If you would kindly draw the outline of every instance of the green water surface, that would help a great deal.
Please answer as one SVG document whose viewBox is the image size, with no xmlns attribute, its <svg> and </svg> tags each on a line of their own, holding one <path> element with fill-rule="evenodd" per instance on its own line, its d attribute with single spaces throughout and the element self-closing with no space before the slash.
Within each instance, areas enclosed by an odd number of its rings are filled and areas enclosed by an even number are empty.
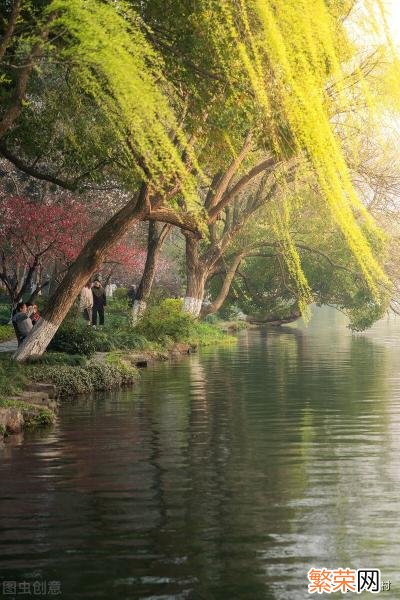
<svg viewBox="0 0 400 600">
<path fill-rule="evenodd" d="M 143 372 L 141 383 L 135 389 L 64 403 L 54 429 L 27 435 L 23 441 L 11 440 L 0 450 L 0 579 L 4 582 L 57 582 L 63 599 L 222 600 L 299 600 L 322 596 L 307 594 L 307 572 L 311 567 L 380 568 L 383 581 L 391 580 L 391 589 L 378 596 L 384 600 L 400 599 L 400 322 L 384 320 L 366 334 L 353 336 L 334 312 L 320 311 L 307 329 L 301 327 L 242 332 L 237 345 L 207 349 L 174 364 L 159 364 Z M 0 598 L 25 598 L 29 595 L 1 593 Z M 377 597 L 364 591 L 362 598 Z M 49 592 L 34 595 L 51 598 Z M 328 597 L 343 597 L 337 592 Z"/>
</svg>

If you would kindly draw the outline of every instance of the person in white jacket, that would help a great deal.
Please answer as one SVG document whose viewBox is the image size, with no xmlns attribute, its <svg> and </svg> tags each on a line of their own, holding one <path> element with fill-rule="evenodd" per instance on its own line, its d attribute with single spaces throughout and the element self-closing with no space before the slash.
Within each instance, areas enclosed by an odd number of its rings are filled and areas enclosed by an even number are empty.
<svg viewBox="0 0 400 600">
<path fill-rule="evenodd" d="M 83 317 L 89 326 L 91 325 L 92 321 L 93 297 L 93 294 L 91 288 L 91 283 L 87 281 L 87 283 L 82 290 L 80 296 L 80 310 Z"/>
</svg>

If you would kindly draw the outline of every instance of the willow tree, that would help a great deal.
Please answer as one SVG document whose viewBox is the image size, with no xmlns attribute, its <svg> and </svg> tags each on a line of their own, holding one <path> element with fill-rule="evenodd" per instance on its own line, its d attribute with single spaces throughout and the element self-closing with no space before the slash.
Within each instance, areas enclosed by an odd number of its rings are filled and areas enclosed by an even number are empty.
<svg viewBox="0 0 400 600">
<path fill-rule="evenodd" d="M 319 2 L 312 8 L 308 2 L 242 2 L 203 2 L 205 19 L 214 18 L 215 47 L 222 57 L 227 44 L 248 76 L 258 111 L 258 123 L 253 148 L 247 140 L 234 156 L 230 164 L 217 172 L 203 198 L 208 237 L 201 242 L 188 231 L 184 232 L 186 243 L 187 288 L 185 306 L 189 312 L 199 315 L 207 279 L 220 269 L 220 263 L 227 258 L 224 254 L 246 220 L 251 218 L 260 204 L 236 198 L 254 177 L 263 172 L 268 174 L 297 158 L 301 167 L 297 180 L 313 175 L 313 186 L 318 188 L 322 207 L 326 204 L 343 234 L 346 243 L 358 261 L 365 280 L 379 303 L 382 286 L 386 289 L 388 280 L 368 241 L 368 236 L 379 236 L 379 229 L 361 202 L 352 182 L 351 168 L 357 148 L 352 146 L 352 137 L 349 133 L 357 120 L 373 120 L 382 108 L 376 101 L 376 90 L 369 84 L 377 77 L 383 78 L 381 63 L 376 61 L 376 51 L 365 58 L 347 38 L 342 19 L 348 14 L 350 3 L 340 2 L 334 4 Z M 276 212 L 276 225 L 280 231 L 287 268 L 297 282 L 301 310 L 308 305 L 312 296 L 302 265 L 301 256 L 292 240 L 286 219 Z M 247 250 L 239 247 L 235 255 L 230 255 L 219 295 L 203 312 L 219 309 L 235 273 Z M 230 72 L 227 66 L 226 71 L 233 90 L 236 85 L 236 71 Z M 225 225 L 221 228 L 218 223 L 222 218 Z M 264 153 L 259 165 L 255 161 Z M 248 170 L 241 173 L 245 164 Z M 236 95 L 240 102 L 241 92 Z"/>
<path fill-rule="evenodd" d="M 370 326 L 390 308 L 397 313 L 398 287 L 382 285 L 378 297 L 371 289 L 360 268 L 357 259 L 344 242 L 343 235 L 327 205 L 321 202 L 315 173 L 310 170 L 307 176 L 299 161 L 291 172 L 294 177 L 290 183 L 288 176 L 274 179 L 270 191 L 265 184 L 245 191 L 244 196 L 235 201 L 228 219 L 224 216 L 219 235 L 219 245 L 223 244 L 224 234 L 243 211 L 245 216 L 249 207 L 256 207 L 255 218 L 245 221 L 230 241 L 225 252 L 208 281 L 207 290 L 213 301 L 203 306 L 203 314 L 211 313 L 222 306 L 222 301 L 227 298 L 228 307 L 236 307 L 247 313 L 253 322 L 287 323 L 301 317 L 301 291 L 298 287 L 298 279 L 287 267 L 285 256 L 286 238 L 281 233 L 291 232 L 291 239 L 301 260 L 301 264 L 309 290 L 309 302 L 334 306 L 347 314 L 352 329 L 361 330 Z M 377 261 L 384 266 L 394 285 L 399 279 L 398 258 L 397 196 L 400 182 L 400 169 L 393 142 L 397 138 L 387 132 L 387 139 L 381 139 L 374 122 L 370 123 L 360 115 L 357 126 L 353 121 L 350 137 L 337 126 L 337 134 L 341 136 L 345 150 L 346 161 L 353 184 L 363 204 L 382 227 L 382 231 L 371 232 L 362 214 L 355 215 L 362 232 L 368 239 L 371 250 Z M 256 201 L 263 189 L 268 192 L 268 202 Z"/>
<path fill-rule="evenodd" d="M 103 3 L 93 0 L 87 2 L 55 0 L 48 4 L 37 18 L 37 34 L 24 40 L 34 48 L 27 53 L 29 58 L 37 44 L 41 46 L 43 69 L 55 60 L 65 61 L 71 72 L 70 76 L 82 97 L 91 99 L 102 119 L 102 128 L 111 132 L 125 154 L 137 181 L 141 181 L 140 188 L 120 211 L 113 215 L 87 244 L 67 273 L 54 295 L 36 331 L 17 352 L 16 359 L 21 360 L 32 354 L 42 353 L 85 282 L 102 261 L 109 248 L 123 236 L 135 221 L 143 219 L 151 212 L 154 220 L 160 210 L 164 219 L 170 218 L 181 225 L 177 210 L 162 209 L 162 204 L 179 189 L 190 214 L 193 195 L 193 182 L 190 170 L 195 167 L 195 160 L 190 146 L 177 122 L 159 56 L 154 52 L 143 31 L 143 25 L 139 18 L 123 4 Z M 9 113 L 15 105 L 15 91 L 20 92 L 21 82 L 17 71 L 13 90 L 9 93 L 10 107 L 4 110 L 3 121 L 9 119 Z M 44 29 L 51 44 L 46 64 L 41 40 Z M 23 96 L 19 101 L 19 117 L 24 111 Z M 22 42 L 17 36 L 14 47 Z M 7 47 L 13 50 L 11 38 Z M 12 12 L 10 22 L 15 18 Z"/>
<path fill-rule="evenodd" d="M 206 295 L 212 299 L 202 305 L 201 316 L 211 314 L 222 308 L 233 284 L 235 289 L 233 296 L 241 309 L 254 313 L 263 309 L 263 315 L 257 317 L 260 322 L 289 322 L 301 316 L 306 301 L 335 305 L 348 312 L 353 328 L 365 328 L 387 311 L 391 288 L 383 284 L 378 296 L 371 290 L 327 205 L 321 202 L 316 174 L 310 169 L 306 171 L 307 161 L 298 159 L 275 165 L 271 171 L 250 180 L 224 209 L 210 229 L 207 241 L 193 241 L 198 249 L 197 269 L 204 275 Z M 390 273 L 392 281 L 398 281 L 398 269 L 394 272 L 397 242 L 392 224 L 395 207 L 394 196 L 398 191 L 400 172 L 398 162 L 393 155 L 393 140 L 380 140 L 378 131 L 360 116 L 359 126 L 351 129 L 352 135 L 337 128 L 345 147 L 346 162 L 355 188 L 363 204 L 382 227 L 382 231 L 371 232 L 362 212 L 356 215 L 357 223 L 368 240 L 374 257 Z M 301 261 L 306 288 L 300 288 L 298 275 L 289 269 L 287 263 L 287 233 Z M 392 295 L 392 306 L 397 298 Z"/>
<path fill-rule="evenodd" d="M 99 148 L 100 163 L 106 163 L 106 175 L 112 183 L 122 170 L 122 183 L 131 193 L 131 199 L 118 213 L 114 214 L 88 243 L 52 297 L 41 325 L 19 350 L 16 357 L 20 360 L 43 351 L 71 305 L 84 282 L 97 267 L 103 254 L 117 241 L 135 221 L 145 219 L 165 221 L 194 230 L 199 230 L 198 208 L 195 202 L 193 173 L 201 170 L 194 155 L 193 146 L 200 133 L 202 137 L 212 104 L 213 126 L 219 121 L 218 106 L 229 107 L 232 113 L 243 113 L 243 109 L 230 102 L 231 95 L 224 78 L 213 72 L 199 93 L 197 80 L 187 75 L 195 62 L 206 76 L 216 61 L 212 47 L 200 27 L 193 27 L 198 42 L 195 46 L 195 61 L 192 56 L 184 68 L 178 66 L 179 56 L 175 59 L 175 68 L 171 70 L 170 49 L 165 50 L 165 62 L 153 45 L 154 35 L 137 12 L 130 10 L 128 3 L 91 1 L 55 1 L 45 3 L 45 9 L 30 17 L 29 28 L 14 27 L 14 38 L 7 44 L 11 54 L 19 46 L 31 48 L 45 27 L 50 43 L 42 48 L 37 64 L 41 68 L 32 70 L 29 93 L 35 84 L 40 93 L 30 102 L 22 102 L 18 125 L 27 120 L 27 136 L 18 135 L 21 130 L 13 127 L 0 147 L 0 152 L 29 174 L 63 185 L 66 179 L 37 169 L 41 156 L 33 157 L 33 165 L 20 160 L 18 154 L 29 149 L 29 128 L 37 134 L 38 124 L 43 113 L 49 116 L 52 132 L 65 131 L 65 121 L 53 119 L 55 113 L 63 115 L 62 97 L 57 96 L 58 86 L 54 84 L 50 107 L 55 107 L 46 113 L 47 84 L 66 72 L 67 86 L 73 86 L 77 118 L 83 126 L 79 129 L 67 127 L 68 137 L 75 152 L 73 160 L 85 151 Z M 9 93 L 10 104 L 19 85 L 17 69 L 12 75 Z M 66 150 L 64 145 L 61 150 L 56 146 L 55 156 L 61 156 L 63 166 Z M 102 156 L 100 151 L 107 146 L 107 140 L 111 141 L 111 151 Z M 73 188 L 82 183 L 81 174 L 72 180 Z M 146 3 L 139 3 L 137 7 L 141 11 Z M 163 15 L 161 6 L 156 21 Z M 9 23 L 14 19 L 14 13 L 10 12 Z M 82 145 L 86 134 L 89 141 Z M 179 191 L 178 203 L 174 198 Z M 66 187 L 71 187 L 68 179 Z"/>
<path fill-rule="evenodd" d="M 371 111 L 376 110 L 378 105 L 370 101 L 371 97 L 368 80 L 357 62 L 356 49 L 347 32 L 344 20 L 355 3 L 345 0 L 334 2 L 321 0 L 311 3 L 306 0 L 255 0 L 251 2 L 230 0 L 220 4 L 212 0 L 202 0 L 206 18 L 213 19 L 215 48 L 218 53 L 230 42 L 232 51 L 248 75 L 256 101 L 265 119 L 265 133 L 273 142 L 277 156 L 287 157 L 288 146 L 292 153 L 299 152 L 307 156 L 309 165 L 316 176 L 320 195 L 330 210 L 373 293 L 378 297 L 381 286 L 387 283 L 387 279 L 368 242 L 368 237 L 357 221 L 356 215 L 362 213 L 365 226 L 373 234 L 380 235 L 374 222 L 361 203 L 353 186 L 340 137 L 336 133 L 331 119 L 333 107 L 351 122 L 353 96 L 347 92 L 357 82 L 359 95 L 366 97 L 366 103 Z M 286 260 L 291 271 L 305 281 L 298 252 L 286 233 Z M 372 9 L 366 19 L 384 29 L 384 20 L 378 18 Z M 368 4 L 379 8 L 382 3 L 378 0 Z M 235 84 L 233 72 L 230 83 Z M 307 295 L 307 284 L 303 288 Z"/>
<path fill-rule="evenodd" d="M 212 176 L 208 186 L 203 192 L 201 198 L 203 209 L 203 221 L 207 229 L 204 239 L 200 239 L 187 230 L 183 230 L 186 248 L 186 294 L 184 302 L 184 310 L 196 316 L 200 314 L 207 281 L 220 267 L 232 243 L 246 223 L 271 196 L 275 184 L 273 175 L 281 168 L 281 164 L 273 152 L 266 154 L 259 151 L 255 142 L 256 135 L 252 132 L 247 134 L 240 149 L 231 159 Z M 226 289 L 234 273 L 234 268 L 227 271 L 227 279 L 222 286 Z M 237 268 L 243 248 L 239 248 L 233 261 Z"/>
<path fill-rule="evenodd" d="M 292 235 L 292 240 L 301 259 L 302 267 L 310 289 L 310 302 L 332 306 L 345 313 L 349 319 L 349 326 L 354 330 L 364 330 L 385 314 L 389 307 L 391 296 L 390 288 L 382 289 L 378 300 L 370 289 L 356 259 L 344 241 L 343 235 L 326 206 L 322 206 L 316 194 L 306 190 L 303 195 L 290 202 L 290 214 L 285 210 L 285 201 L 278 196 L 273 200 L 274 210 L 285 213 Z M 259 323 L 286 323 L 298 319 L 302 314 L 297 280 L 286 266 L 284 241 L 280 237 L 280 233 L 266 215 L 259 214 L 258 224 L 251 224 L 246 233 L 248 249 L 238 269 L 226 303 L 226 309 L 239 309 L 247 314 L 250 322 Z M 376 260 L 384 262 L 388 254 L 389 240 L 382 242 L 382 235 L 368 237 Z M 218 288 L 216 280 L 211 282 L 211 288 Z"/>
<path fill-rule="evenodd" d="M 147 307 L 147 302 L 151 292 L 156 273 L 158 259 L 163 245 L 171 230 L 171 225 L 167 223 L 163 224 L 156 221 L 149 221 L 147 241 L 147 250 L 146 259 L 143 271 L 136 293 L 131 312 L 131 321 L 134 326 L 145 312 Z"/>
<path fill-rule="evenodd" d="M 185 217 L 187 229 L 199 230 L 199 222 L 193 174 L 203 171 L 193 151 L 193 144 L 199 136 L 199 115 L 212 122 L 204 109 L 213 105 L 212 91 L 216 89 L 221 112 L 225 117 L 228 113 L 220 101 L 225 98 L 234 120 L 243 115 L 241 132 L 247 122 L 261 121 L 268 145 L 273 147 L 276 156 L 284 158 L 298 152 L 305 153 L 317 175 L 322 197 L 330 207 L 371 288 L 377 289 L 377 282 L 385 278 L 354 218 L 354 210 L 362 210 L 350 182 L 340 145 L 330 124 L 326 87 L 327 80 L 333 81 L 338 106 L 346 107 L 346 96 L 341 65 L 352 57 L 352 49 L 346 38 L 342 18 L 347 9 L 346 2 L 317 1 L 311 8 L 307 1 L 282 0 L 226 1 L 202 0 L 194 12 L 183 11 L 179 26 L 187 17 L 203 42 L 204 56 L 218 65 L 217 74 L 209 83 L 208 103 L 197 102 L 196 111 L 191 111 L 191 99 L 176 79 L 170 80 L 160 58 L 160 49 L 155 50 L 156 26 L 167 22 L 170 28 L 173 24 L 158 5 L 152 33 L 146 30 L 137 12 L 130 10 L 128 3 L 72 0 L 52 0 L 37 15 L 33 34 L 31 28 L 19 48 L 28 47 L 32 57 L 41 64 L 54 51 L 57 63 L 65 61 L 81 96 L 90 99 L 99 111 L 105 129 L 114 135 L 141 188 L 123 208 L 102 227 L 84 249 L 61 283 L 41 323 L 16 354 L 18 359 L 42 353 L 86 279 L 94 271 L 109 247 L 121 237 L 135 220 L 149 218 L 179 225 Z M 12 79 L 9 107 L 17 99 L 18 110 L 13 125 L 25 111 L 24 90 L 17 71 Z M 289 235 L 286 246 L 287 262 L 302 280 L 301 263 Z M 191 66 L 200 73 L 204 65 L 200 52 Z M 176 113 L 185 113 L 185 104 L 189 116 L 183 116 L 184 126 L 179 126 Z M 137 8 L 144 13 L 151 3 L 138 1 Z M 13 27 L 5 50 L 12 49 Z M 202 135 L 202 141 L 213 146 L 213 139 Z M 167 41 L 168 53 L 174 54 L 174 44 Z M 167 37 L 160 42 L 164 49 Z M 219 111 L 213 110 L 213 119 Z"/>
</svg>

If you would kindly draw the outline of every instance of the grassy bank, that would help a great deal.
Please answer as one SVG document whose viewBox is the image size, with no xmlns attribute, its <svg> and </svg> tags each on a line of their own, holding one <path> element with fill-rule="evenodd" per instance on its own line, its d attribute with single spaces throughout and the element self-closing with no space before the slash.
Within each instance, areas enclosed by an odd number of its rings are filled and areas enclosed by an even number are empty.
<svg viewBox="0 0 400 600">
<path fill-rule="evenodd" d="M 12 413 L 11 416 L 14 420 L 14 422 L 16 417 L 21 426 L 21 430 L 26 430 L 49 426 L 55 423 L 55 411 L 47 407 L 42 407 L 24 400 L 12 399 L 13 400 L 0 399 L 0 421 L 2 420 L 2 415 L 7 416 L 8 420 L 8 413 Z M 6 435 L 9 433 L 15 433 L 7 430 L 6 423 L 0 423 L 0 435 Z"/>
<path fill-rule="evenodd" d="M 97 352 L 124 351 L 128 352 L 133 351 L 168 352 L 176 343 L 184 343 L 194 346 L 202 346 L 231 343 L 236 339 L 226 333 L 219 322 L 210 323 L 198 321 L 191 316 L 182 312 L 182 304 L 180 300 L 172 299 L 167 299 L 149 308 L 142 320 L 134 328 L 130 321 L 130 317 L 126 302 L 115 300 L 107 307 L 106 322 L 104 326 L 96 328 L 88 327 L 76 313 L 72 313 L 63 323 L 50 344 L 49 350 L 63 353 L 84 355 L 90 357 Z"/>
<path fill-rule="evenodd" d="M 30 365 L 20 365 L 11 360 L 9 354 L 0 354 L 0 437 L 12 433 L 18 433 L 23 430 L 31 429 L 48 426 L 54 423 L 56 418 L 55 411 L 53 407 L 43 405 L 32 393 L 27 395 L 25 389 L 31 379 L 30 376 Z M 54 404 L 50 400 L 48 404 Z"/>
<path fill-rule="evenodd" d="M 43 356 L 23 364 L 15 363 L 9 354 L 0 354 L 0 420 L 2 411 L 16 410 L 22 413 L 25 427 L 44 426 L 54 421 L 54 411 L 25 402 L 21 397 L 30 384 L 52 384 L 59 399 L 130 385 L 138 379 L 138 372 L 135 365 L 148 359 L 167 358 L 171 355 L 188 352 L 200 346 L 232 343 L 236 340 L 228 332 L 234 330 L 237 325 L 216 322 L 210 323 L 200 322 L 182 312 L 180 300 L 165 300 L 151 307 L 137 326 L 132 328 L 126 304 L 116 300 L 107 308 L 106 325 L 100 328 L 88 327 L 73 311 L 62 325 Z"/>
<path fill-rule="evenodd" d="M 137 380 L 137 370 L 129 361 L 129 355 L 121 356 L 116 353 L 110 353 L 104 356 L 102 361 L 88 358 L 84 356 L 58 353 L 46 353 L 41 359 L 22 364 L 15 363 L 8 354 L 0 354 L 0 436 L 19 432 L 23 430 L 48 426 L 55 422 L 56 416 L 56 402 L 47 395 L 46 391 L 39 392 L 35 391 L 35 382 L 40 390 L 40 384 L 49 384 L 56 397 L 60 399 L 101 390 L 106 390 L 130 384 Z"/>
<path fill-rule="evenodd" d="M 8 354 L 0 355 L 0 402 L 4 402 L 13 397 L 21 394 L 30 382 L 45 383 L 50 383 L 55 386 L 58 397 L 63 398 L 96 391 L 110 389 L 132 383 L 137 379 L 137 370 L 129 360 L 129 355 L 119 356 L 115 353 L 108 353 L 101 362 L 95 359 L 89 359 L 85 356 L 56 353 L 46 353 L 42 358 L 22 364 L 15 363 Z"/>
</svg>

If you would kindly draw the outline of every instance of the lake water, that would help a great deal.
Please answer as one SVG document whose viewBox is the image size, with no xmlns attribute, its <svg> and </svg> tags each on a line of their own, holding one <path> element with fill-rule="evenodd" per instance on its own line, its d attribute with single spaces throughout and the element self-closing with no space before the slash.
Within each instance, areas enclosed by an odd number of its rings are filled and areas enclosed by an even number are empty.
<svg viewBox="0 0 400 600">
<path fill-rule="evenodd" d="M 11 440 L 0 450 L 0 577 L 5 587 L 0 588 L 0 598 L 28 598 L 27 589 L 33 597 L 60 597 L 64 599 L 221 600 L 300 600 L 309 598 L 307 573 L 310 568 L 381 569 L 382 580 L 391 582 L 391 590 L 381 592 L 382 600 L 400 598 L 400 321 L 382 321 L 366 334 L 352 336 L 337 313 L 320 311 L 309 327 L 242 332 L 237 345 L 208 349 L 173 364 L 159 364 L 143 372 L 141 382 L 134 390 L 65 402 L 54 429 L 25 435 L 21 444 Z M 364 591 L 362 598 L 375 597 Z"/>
</svg>

